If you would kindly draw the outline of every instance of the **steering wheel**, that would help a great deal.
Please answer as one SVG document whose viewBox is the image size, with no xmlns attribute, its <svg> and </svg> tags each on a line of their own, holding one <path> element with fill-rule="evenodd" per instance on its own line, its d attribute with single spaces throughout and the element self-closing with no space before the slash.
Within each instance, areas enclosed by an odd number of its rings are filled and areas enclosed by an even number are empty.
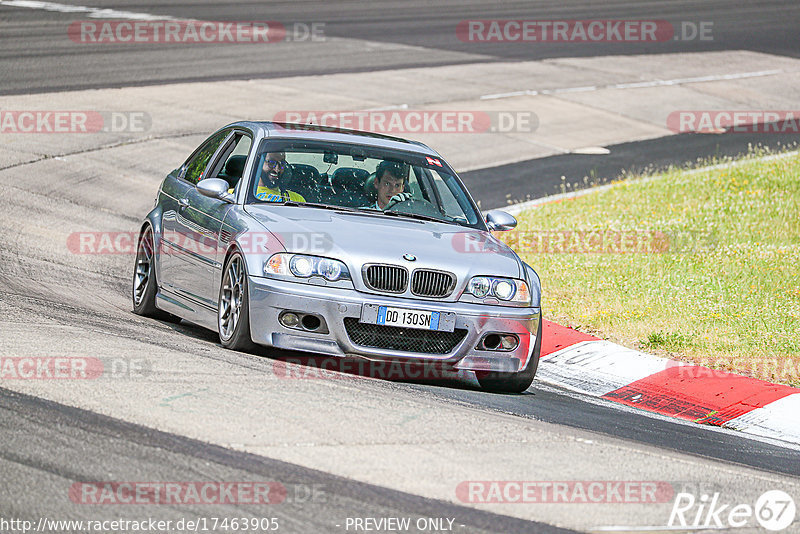
<svg viewBox="0 0 800 534">
<path fill-rule="evenodd" d="M 392 201 L 389 203 L 384 211 L 396 212 L 414 214 L 438 218 L 444 220 L 442 214 L 433 204 L 426 200 L 411 198 L 402 202 Z"/>
</svg>

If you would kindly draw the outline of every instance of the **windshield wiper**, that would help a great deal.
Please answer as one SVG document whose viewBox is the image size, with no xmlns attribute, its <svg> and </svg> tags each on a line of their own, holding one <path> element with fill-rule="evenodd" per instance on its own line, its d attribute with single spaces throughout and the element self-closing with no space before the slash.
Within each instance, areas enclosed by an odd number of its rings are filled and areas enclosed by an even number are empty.
<svg viewBox="0 0 800 534">
<path fill-rule="evenodd" d="M 351 211 L 349 212 L 361 211 L 356 208 L 334 205 L 308 202 L 286 201 L 280 203 L 280 205 L 287 206 L 305 206 L 322 209 L 327 209 L 339 211 Z"/>
<path fill-rule="evenodd" d="M 432 216 L 405 212 L 385 211 L 380 211 L 367 208 L 357 208 L 320 203 L 289 201 L 285 201 L 277 204 L 285 206 L 305 206 L 322 209 L 360 213 L 382 215 L 397 217 L 402 217 L 434 222 L 456 224 L 462 226 L 466 226 L 456 219 L 452 219 L 444 215 L 445 218 L 439 218 Z"/>
<path fill-rule="evenodd" d="M 437 222 L 444 223 L 454 222 L 456 221 L 451 221 L 445 218 L 439 218 L 427 215 L 418 214 L 414 213 L 401 212 L 389 211 L 384 211 L 380 213 L 383 215 L 399 217 L 404 217 Z"/>
</svg>

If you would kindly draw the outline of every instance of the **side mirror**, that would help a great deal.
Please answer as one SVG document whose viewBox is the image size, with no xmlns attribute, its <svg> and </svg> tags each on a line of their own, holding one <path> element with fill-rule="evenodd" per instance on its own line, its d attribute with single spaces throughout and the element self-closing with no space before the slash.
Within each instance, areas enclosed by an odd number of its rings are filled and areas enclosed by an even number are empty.
<svg viewBox="0 0 800 534">
<path fill-rule="evenodd" d="M 232 203 L 234 202 L 234 196 L 227 192 L 230 187 L 229 183 L 223 179 L 215 178 L 210 178 L 208 179 L 203 179 L 196 184 L 196 188 L 202 195 Z"/>
<path fill-rule="evenodd" d="M 490 231 L 507 231 L 517 227 L 517 220 L 512 215 L 500 210 L 491 210 L 485 214 L 485 219 Z"/>
</svg>

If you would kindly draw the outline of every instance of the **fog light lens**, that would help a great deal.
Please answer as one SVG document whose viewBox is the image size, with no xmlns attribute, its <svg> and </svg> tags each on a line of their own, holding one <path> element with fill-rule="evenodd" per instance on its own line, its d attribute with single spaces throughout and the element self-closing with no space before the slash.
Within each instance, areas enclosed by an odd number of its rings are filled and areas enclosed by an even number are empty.
<svg viewBox="0 0 800 534">
<path fill-rule="evenodd" d="M 488 295 L 491 285 L 489 279 L 484 277 L 476 277 L 472 278 L 467 289 L 469 293 L 478 298 L 483 298 Z"/>
<path fill-rule="evenodd" d="M 518 340 L 516 336 L 510 335 L 502 335 L 500 343 L 500 348 L 504 350 L 514 350 L 518 344 Z"/>
<path fill-rule="evenodd" d="M 294 313 L 285 313 L 281 316 L 280 320 L 283 325 L 287 327 L 294 327 L 298 325 L 299 321 L 299 317 Z"/>
</svg>

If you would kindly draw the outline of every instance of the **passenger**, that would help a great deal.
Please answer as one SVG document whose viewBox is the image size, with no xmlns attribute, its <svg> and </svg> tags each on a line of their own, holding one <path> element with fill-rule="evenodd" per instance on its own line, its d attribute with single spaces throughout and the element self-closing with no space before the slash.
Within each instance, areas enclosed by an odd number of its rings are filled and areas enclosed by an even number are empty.
<svg viewBox="0 0 800 534">
<path fill-rule="evenodd" d="M 383 161 L 377 166 L 374 184 L 377 192 L 377 199 L 374 205 L 366 207 L 382 211 L 398 203 L 406 201 L 412 198 L 412 194 L 404 191 L 405 182 L 408 167 L 406 165 L 392 161 Z"/>
<path fill-rule="evenodd" d="M 266 155 L 261 171 L 261 174 L 255 196 L 259 199 L 269 202 L 294 201 L 299 202 L 305 202 L 304 197 L 298 193 L 286 190 L 285 184 L 292 174 L 286 161 L 284 152 L 271 152 Z"/>
</svg>

